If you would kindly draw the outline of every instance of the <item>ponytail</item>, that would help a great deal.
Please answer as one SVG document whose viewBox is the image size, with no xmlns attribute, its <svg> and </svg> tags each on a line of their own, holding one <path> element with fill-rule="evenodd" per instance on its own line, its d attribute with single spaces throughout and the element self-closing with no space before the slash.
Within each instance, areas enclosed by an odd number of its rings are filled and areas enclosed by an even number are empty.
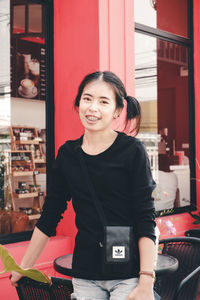
<svg viewBox="0 0 200 300">
<path fill-rule="evenodd" d="M 127 123 L 133 119 L 136 119 L 136 127 L 133 128 L 133 130 L 128 129 L 131 131 L 135 130 L 136 134 L 139 132 L 141 120 L 141 107 L 139 103 L 136 98 L 129 96 L 127 96 L 123 98 L 126 100 L 127 104 L 127 114 L 126 119 Z M 131 127 L 130 125 L 129 127 Z"/>
</svg>

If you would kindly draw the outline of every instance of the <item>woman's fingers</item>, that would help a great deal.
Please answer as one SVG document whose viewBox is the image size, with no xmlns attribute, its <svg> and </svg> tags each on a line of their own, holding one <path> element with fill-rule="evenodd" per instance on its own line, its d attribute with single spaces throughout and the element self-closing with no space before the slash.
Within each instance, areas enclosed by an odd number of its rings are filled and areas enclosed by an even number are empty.
<svg viewBox="0 0 200 300">
<path fill-rule="evenodd" d="M 11 284 L 11 285 L 16 287 L 17 286 L 18 286 L 17 282 L 22 276 L 22 275 L 16 272 L 12 272 L 10 276 L 9 277 Z"/>
</svg>

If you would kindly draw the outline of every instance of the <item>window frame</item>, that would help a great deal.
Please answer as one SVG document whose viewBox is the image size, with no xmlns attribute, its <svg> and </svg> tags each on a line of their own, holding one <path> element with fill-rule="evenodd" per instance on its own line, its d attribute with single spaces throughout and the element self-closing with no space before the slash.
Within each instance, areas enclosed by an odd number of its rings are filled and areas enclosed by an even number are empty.
<svg viewBox="0 0 200 300">
<path fill-rule="evenodd" d="M 182 213 L 187 212 L 195 211 L 197 207 L 196 194 L 196 181 L 194 180 L 196 177 L 196 166 L 195 159 L 196 155 L 195 148 L 195 107 L 194 84 L 194 67 L 193 44 L 193 1 L 188 1 L 188 38 L 177 35 L 163 30 L 154 28 L 140 23 L 135 22 L 135 32 L 152 37 L 184 46 L 188 48 L 188 95 L 189 103 L 188 111 L 189 123 L 189 128 L 190 158 L 190 198 L 191 200 L 190 205 L 178 208 L 174 208 L 173 210 L 164 210 L 155 213 L 157 217 Z"/>
<path fill-rule="evenodd" d="M 43 37 L 45 37 L 46 53 L 46 99 L 45 103 L 46 115 L 46 177 L 46 186 L 48 191 L 49 181 L 49 174 L 52 164 L 55 159 L 55 147 L 54 124 L 54 39 L 53 35 L 54 29 L 54 12 L 53 1 L 49 0 L 14 0 L 10 1 L 10 13 L 12 13 L 12 7 L 15 5 L 20 5 L 29 3 L 32 4 L 41 4 L 43 7 L 43 14 L 45 29 Z M 33 231 L 23 231 L 25 232 L 13 233 L 5 235 L 0 235 L 0 244 L 7 244 L 30 240 Z M 25 34 L 18 34 L 19 37 L 29 36 L 30 37 L 38 36 L 38 33 L 27 33 Z M 12 25 L 11 23 L 10 31 L 10 35 L 12 35 Z M 12 19 L 11 14 L 9 19 Z"/>
</svg>

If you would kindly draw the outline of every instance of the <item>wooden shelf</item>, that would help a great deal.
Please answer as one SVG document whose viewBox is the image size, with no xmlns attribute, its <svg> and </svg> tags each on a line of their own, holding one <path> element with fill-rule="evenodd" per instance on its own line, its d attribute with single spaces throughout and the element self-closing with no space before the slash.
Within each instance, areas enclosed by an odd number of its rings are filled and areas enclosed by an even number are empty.
<svg viewBox="0 0 200 300">
<path fill-rule="evenodd" d="M 40 168 L 39 166 L 37 169 L 40 174 L 45 174 L 46 172 L 46 166 Z"/>
<path fill-rule="evenodd" d="M 39 141 L 31 140 L 16 140 L 15 143 L 18 144 L 24 145 L 25 144 L 30 144 L 31 146 L 31 144 L 35 145 L 39 145 Z"/>
<path fill-rule="evenodd" d="M 8 152 L 13 153 L 32 153 L 32 151 L 28 150 L 8 150 Z"/>
<path fill-rule="evenodd" d="M 30 221 L 31 220 L 39 219 L 41 215 L 39 214 L 33 214 L 35 215 L 30 215 L 28 216 Z"/>
<path fill-rule="evenodd" d="M 15 198 L 22 199 L 27 198 L 38 197 L 38 192 L 33 192 L 35 193 L 30 193 L 18 194 L 14 193 L 16 194 L 14 194 Z"/>
<path fill-rule="evenodd" d="M 44 159 L 34 159 L 34 162 L 37 163 L 46 163 L 46 160 Z"/>
<path fill-rule="evenodd" d="M 22 176 L 32 176 L 34 173 L 34 171 L 15 171 L 11 174 L 15 177 Z"/>
</svg>

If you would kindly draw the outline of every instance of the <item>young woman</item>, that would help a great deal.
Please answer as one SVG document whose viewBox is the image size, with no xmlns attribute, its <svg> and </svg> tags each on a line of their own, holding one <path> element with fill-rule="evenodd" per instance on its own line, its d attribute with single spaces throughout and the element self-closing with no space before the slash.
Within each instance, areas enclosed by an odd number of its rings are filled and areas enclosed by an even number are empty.
<svg viewBox="0 0 200 300">
<path fill-rule="evenodd" d="M 132 129 L 138 132 L 140 125 L 140 105 L 136 99 L 128 96 L 121 80 L 111 72 L 96 72 L 86 76 L 81 83 L 75 101 L 75 107 L 78 111 L 80 118 L 85 130 L 83 136 L 76 140 L 68 141 L 60 147 L 52 172 L 48 192 L 41 217 L 37 223 L 28 249 L 21 263 L 21 267 L 26 268 L 32 267 L 47 243 L 49 237 L 54 234 L 57 225 L 71 197 L 76 216 L 76 224 L 78 231 L 76 238 L 72 267 L 75 275 L 73 279 L 74 293 L 74 299 L 87 299 L 138 300 L 152 300 L 156 299 L 153 292 L 155 251 L 155 222 L 154 203 L 151 195 L 155 185 L 151 175 L 149 163 L 146 152 L 142 144 L 138 139 L 116 131 L 112 129 L 113 119 L 118 118 L 124 106 L 125 100 L 127 105 L 127 124 L 131 130 L 131 121 L 137 126 Z M 76 148 L 79 147 L 88 169 L 89 175 L 98 197 L 101 202 L 107 219 L 111 225 L 133 225 L 135 229 L 139 255 L 138 261 L 133 265 L 131 276 L 122 276 L 114 274 L 110 276 L 103 276 L 100 255 L 100 247 L 99 243 L 102 239 L 103 232 L 100 220 L 86 182 L 77 153 Z M 12 272 L 11 283 L 16 285 L 20 275 Z"/>
</svg>

